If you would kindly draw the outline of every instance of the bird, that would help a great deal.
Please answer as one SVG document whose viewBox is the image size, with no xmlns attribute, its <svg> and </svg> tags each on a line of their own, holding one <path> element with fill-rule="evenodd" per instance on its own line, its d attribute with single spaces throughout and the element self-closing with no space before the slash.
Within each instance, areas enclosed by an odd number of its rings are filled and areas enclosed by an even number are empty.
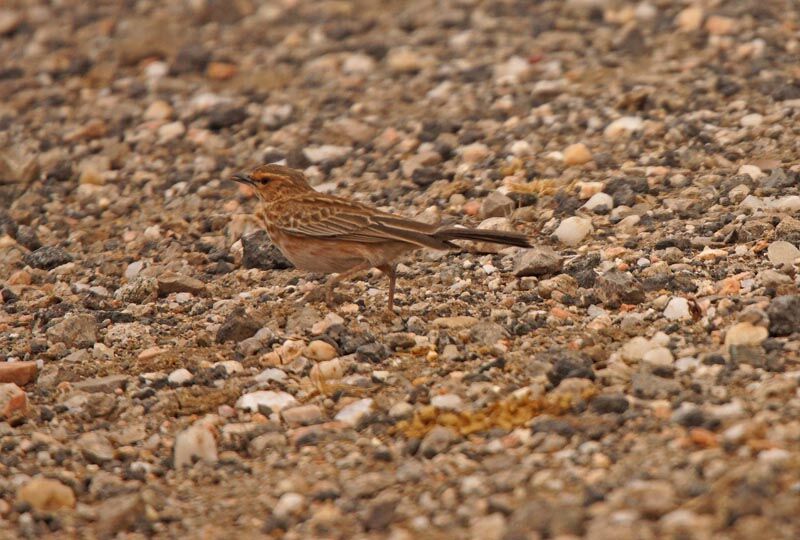
<svg viewBox="0 0 800 540">
<path fill-rule="evenodd" d="M 459 248 L 452 240 L 466 240 L 529 248 L 531 244 L 528 235 L 516 232 L 477 229 L 450 225 L 437 226 L 386 212 L 350 199 L 315 191 L 302 171 L 278 164 L 264 164 L 247 171 L 233 175 L 232 180 L 251 187 L 260 202 L 255 213 L 257 222 L 267 231 L 271 241 L 296 268 L 313 273 L 337 274 L 328 280 L 324 290 L 311 291 L 303 301 L 310 301 L 322 291 L 326 304 L 333 309 L 334 303 L 334 288 L 340 282 L 372 268 L 380 270 L 389 279 L 387 311 L 394 315 L 394 299 L 396 284 L 396 263 L 405 255 L 418 249 L 451 250 Z"/>
</svg>

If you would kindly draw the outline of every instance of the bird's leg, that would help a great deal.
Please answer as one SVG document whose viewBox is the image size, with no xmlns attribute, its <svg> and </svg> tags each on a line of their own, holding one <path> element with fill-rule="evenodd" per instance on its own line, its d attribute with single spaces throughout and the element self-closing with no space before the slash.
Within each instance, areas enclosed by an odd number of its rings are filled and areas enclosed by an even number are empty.
<svg viewBox="0 0 800 540">
<path fill-rule="evenodd" d="M 329 279 L 325 286 L 325 301 L 327 306 L 332 309 L 335 305 L 334 298 L 334 288 L 338 283 L 372 267 L 372 265 L 368 263 L 364 263 L 350 269 L 350 270 L 340 273 Z M 311 291 L 310 295 L 315 291 Z"/>
<path fill-rule="evenodd" d="M 394 296 L 396 285 L 396 264 L 387 264 L 376 267 L 380 270 L 388 277 L 389 281 L 387 310 L 393 317 L 394 315 L 393 306 L 394 308 Z"/>
</svg>

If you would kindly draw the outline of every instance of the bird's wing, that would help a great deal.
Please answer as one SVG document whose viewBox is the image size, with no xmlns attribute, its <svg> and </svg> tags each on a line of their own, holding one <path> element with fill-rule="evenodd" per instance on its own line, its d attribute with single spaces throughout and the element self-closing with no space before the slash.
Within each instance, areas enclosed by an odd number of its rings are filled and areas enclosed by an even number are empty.
<svg viewBox="0 0 800 540">
<path fill-rule="evenodd" d="M 304 194 L 302 198 L 289 199 L 281 202 L 279 210 L 270 214 L 272 223 L 286 233 L 317 238 L 374 243 L 389 241 L 397 241 L 437 249 L 449 249 L 454 246 L 446 241 L 431 237 L 436 227 L 406 218 L 382 212 L 362 204 L 333 196 Z"/>
</svg>

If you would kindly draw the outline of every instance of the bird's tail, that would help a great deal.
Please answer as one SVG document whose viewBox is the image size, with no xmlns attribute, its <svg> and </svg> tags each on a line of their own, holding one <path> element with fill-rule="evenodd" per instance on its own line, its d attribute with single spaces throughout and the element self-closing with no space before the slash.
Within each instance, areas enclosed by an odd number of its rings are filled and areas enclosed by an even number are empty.
<svg viewBox="0 0 800 540">
<path fill-rule="evenodd" d="M 436 238 L 444 241 L 457 240 L 467 240 L 481 242 L 488 242 L 512 246 L 523 247 L 527 248 L 531 247 L 530 240 L 527 235 L 521 233 L 483 229 L 477 229 L 458 227 L 444 227 L 437 230 L 433 235 Z"/>
</svg>

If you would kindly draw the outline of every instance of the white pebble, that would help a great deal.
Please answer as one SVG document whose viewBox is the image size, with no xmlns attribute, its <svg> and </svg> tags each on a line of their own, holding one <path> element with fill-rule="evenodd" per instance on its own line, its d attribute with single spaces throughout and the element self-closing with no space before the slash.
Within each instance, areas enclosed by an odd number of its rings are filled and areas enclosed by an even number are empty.
<svg viewBox="0 0 800 540">
<path fill-rule="evenodd" d="M 689 310 L 689 304 L 687 299 L 682 297 L 673 297 L 668 303 L 664 311 L 664 315 L 668 320 L 691 319 L 691 314 Z"/>
<path fill-rule="evenodd" d="M 563 220 L 554 233 L 558 240 L 564 244 L 570 246 L 578 245 L 584 238 L 592 232 L 593 227 L 590 219 L 574 216 Z"/>
<path fill-rule="evenodd" d="M 351 426 L 355 426 L 362 418 L 372 410 L 373 402 L 372 398 L 365 398 L 349 404 L 340 410 L 335 416 L 335 420 L 342 422 Z"/>
</svg>

